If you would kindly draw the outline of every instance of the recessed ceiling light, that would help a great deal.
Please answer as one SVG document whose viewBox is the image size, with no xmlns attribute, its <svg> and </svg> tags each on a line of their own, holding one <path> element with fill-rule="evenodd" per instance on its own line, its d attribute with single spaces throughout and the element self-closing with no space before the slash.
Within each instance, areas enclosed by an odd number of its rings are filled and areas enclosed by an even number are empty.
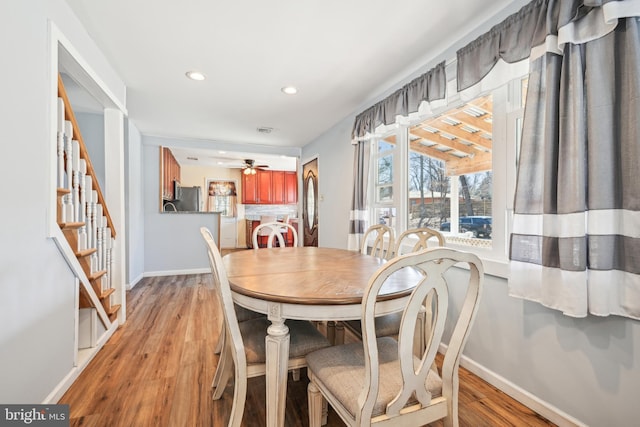
<svg viewBox="0 0 640 427">
<path fill-rule="evenodd" d="M 206 76 L 202 73 L 197 71 L 188 71 L 186 74 L 186 76 L 190 79 L 194 80 L 199 81 L 205 80 Z"/>
<path fill-rule="evenodd" d="M 298 89 L 292 86 L 286 86 L 282 88 L 281 87 L 281 91 L 286 94 L 291 95 L 296 94 Z"/>
</svg>

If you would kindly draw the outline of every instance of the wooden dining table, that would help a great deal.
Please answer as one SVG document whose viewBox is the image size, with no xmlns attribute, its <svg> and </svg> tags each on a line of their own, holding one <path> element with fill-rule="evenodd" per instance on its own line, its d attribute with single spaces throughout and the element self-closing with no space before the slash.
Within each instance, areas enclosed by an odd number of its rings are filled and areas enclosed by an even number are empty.
<svg viewBox="0 0 640 427">
<path fill-rule="evenodd" d="M 284 322 L 288 319 L 319 321 L 336 321 L 360 319 L 362 298 L 372 275 L 384 264 L 384 260 L 354 251 L 332 248 L 306 247 L 279 248 L 239 251 L 227 254 L 223 258 L 235 303 L 244 307 L 267 315 L 271 323 L 266 340 L 266 404 L 267 426 L 284 426 L 287 380 L 287 364 L 289 353 L 289 331 Z M 407 268 L 395 273 L 387 280 L 378 297 L 376 316 L 388 314 L 402 310 L 420 276 L 418 272 Z"/>
</svg>

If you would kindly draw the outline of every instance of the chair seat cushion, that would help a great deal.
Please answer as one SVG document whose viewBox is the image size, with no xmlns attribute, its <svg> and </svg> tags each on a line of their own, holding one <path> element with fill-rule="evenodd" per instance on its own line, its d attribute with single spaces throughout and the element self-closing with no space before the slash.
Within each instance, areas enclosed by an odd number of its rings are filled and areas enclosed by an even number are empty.
<svg viewBox="0 0 640 427">
<path fill-rule="evenodd" d="M 353 417 L 358 409 L 358 398 L 364 388 L 365 374 L 364 348 L 362 343 L 353 343 L 326 348 L 309 354 L 306 357 L 308 369 L 317 378 L 317 382 L 325 387 L 337 400 L 341 402 Z M 398 358 L 398 344 L 395 339 L 387 337 L 377 339 L 379 355 L 379 376 L 380 380 L 379 393 L 374 407 L 372 416 L 374 417 L 385 413 L 387 404 L 398 394 L 402 386 L 402 378 Z M 437 372 L 430 370 L 427 377 L 427 388 L 431 393 L 433 398 L 442 395 L 442 381 Z M 411 400 L 406 405 L 417 403 Z"/>
<path fill-rule="evenodd" d="M 306 356 L 310 352 L 315 351 L 329 346 L 330 344 L 324 335 L 311 323 L 307 321 L 291 320 L 287 320 L 284 324 L 288 326 L 290 335 L 289 358 L 297 358 Z M 266 317 L 262 317 L 239 323 L 240 330 L 243 340 L 248 365 L 249 364 L 266 363 L 265 340 L 267 334 L 267 329 L 271 323 Z"/>
<path fill-rule="evenodd" d="M 387 315 L 374 318 L 375 320 L 376 337 L 398 336 L 402 316 L 402 312 L 398 312 Z M 361 321 L 359 320 L 344 321 L 345 326 L 353 332 L 360 338 L 362 335 Z"/>
</svg>

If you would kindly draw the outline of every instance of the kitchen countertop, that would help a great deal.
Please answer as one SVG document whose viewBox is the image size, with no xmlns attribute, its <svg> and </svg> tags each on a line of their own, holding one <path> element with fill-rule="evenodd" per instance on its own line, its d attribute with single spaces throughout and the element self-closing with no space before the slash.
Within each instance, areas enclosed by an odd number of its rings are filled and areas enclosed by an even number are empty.
<svg viewBox="0 0 640 427">
<path fill-rule="evenodd" d="M 221 214 L 221 211 L 163 211 L 162 214 L 217 214 Z"/>
</svg>

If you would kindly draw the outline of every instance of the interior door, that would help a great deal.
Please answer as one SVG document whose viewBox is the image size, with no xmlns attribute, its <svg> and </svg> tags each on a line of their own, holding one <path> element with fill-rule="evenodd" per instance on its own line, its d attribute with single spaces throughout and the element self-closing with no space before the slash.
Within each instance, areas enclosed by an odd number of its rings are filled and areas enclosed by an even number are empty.
<svg viewBox="0 0 640 427">
<path fill-rule="evenodd" d="M 318 246 L 318 160 L 317 158 L 303 165 L 303 211 L 302 218 L 303 220 L 304 246 Z"/>
</svg>

